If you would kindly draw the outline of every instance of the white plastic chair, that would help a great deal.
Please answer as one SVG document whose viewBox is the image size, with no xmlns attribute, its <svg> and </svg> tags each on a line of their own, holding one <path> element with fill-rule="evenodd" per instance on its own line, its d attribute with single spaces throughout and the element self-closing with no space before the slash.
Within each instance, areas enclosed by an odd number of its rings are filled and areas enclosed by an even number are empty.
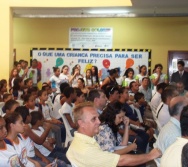
<svg viewBox="0 0 188 167">
<path fill-rule="evenodd" d="M 21 107 L 23 104 L 23 100 L 16 100 L 19 104 Z"/>
<path fill-rule="evenodd" d="M 78 167 L 78 166 L 71 162 L 71 166 L 74 167 Z"/>
<path fill-rule="evenodd" d="M 3 116 L 4 114 L 2 110 L 3 107 L 5 103 L 4 102 L 0 102 L 0 116 Z"/>
<path fill-rule="evenodd" d="M 62 109 L 59 109 L 59 113 L 61 116 L 63 120 L 65 126 L 66 132 L 66 138 L 65 143 L 65 147 L 67 147 L 70 141 L 71 142 L 73 139 L 73 137 L 70 132 L 69 123 L 66 118 L 63 114 L 61 110 Z"/>
</svg>

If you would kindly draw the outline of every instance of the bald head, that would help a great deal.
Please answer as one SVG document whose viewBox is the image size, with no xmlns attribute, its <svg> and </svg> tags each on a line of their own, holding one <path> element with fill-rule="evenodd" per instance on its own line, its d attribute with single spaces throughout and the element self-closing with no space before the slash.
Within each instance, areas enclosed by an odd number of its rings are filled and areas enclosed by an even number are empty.
<svg viewBox="0 0 188 167">
<path fill-rule="evenodd" d="M 188 99 L 186 97 L 182 96 L 177 96 L 173 98 L 172 98 L 170 102 L 169 109 L 170 115 L 173 116 L 180 116 L 181 114 L 181 112 L 184 106 L 188 105 Z"/>
</svg>

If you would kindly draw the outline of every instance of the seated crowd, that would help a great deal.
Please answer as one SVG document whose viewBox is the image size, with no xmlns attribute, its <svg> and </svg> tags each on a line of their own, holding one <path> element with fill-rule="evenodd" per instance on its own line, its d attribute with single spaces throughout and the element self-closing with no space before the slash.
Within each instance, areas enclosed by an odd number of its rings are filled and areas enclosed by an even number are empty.
<svg viewBox="0 0 188 167">
<path fill-rule="evenodd" d="M 37 88 L 37 84 L 41 79 L 41 73 L 37 66 L 37 60 L 33 59 L 30 69 L 28 63 L 23 60 L 15 62 L 15 66 L 10 75 L 9 82 L 4 79 L 0 80 L 0 161 L 2 166 L 6 167 L 10 166 L 15 167 L 23 166 L 30 167 L 63 167 L 70 166 L 81 167 L 140 166 L 146 166 L 147 161 L 155 160 L 157 166 L 183 166 L 186 155 L 185 151 L 188 142 L 187 131 L 188 119 L 188 95 L 187 90 L 188 74 L 184 69 L 184 62 L 179 60 L 178 65 L 179 77 L 174 72 L 169 83 L 167 75 L 162 73 L 162 64 L 156 64 L 152 76 L 147 75 L 147 67 L 144 65 L 140 67 L 138 75 L 134 76 L 134 69 L 128 68 L 125 72 L 124 76 L 119 76 L 119 68 L 109 69 L 109 75 L 101 83 L 98 74 L 98 68 L 94 66 L 86 70 L 85 78 L 80 72 L 81 70 L 80 64 L 73 67 L 71 75 L 69 75 L 69 67 L 65 64 L 61 70 L 57 67 L 53 68 L 54 73 L 47 82 L 42 83 L 42 89 Z M 178 157 L 174 152 L 178 152 Z"/>
</svg>

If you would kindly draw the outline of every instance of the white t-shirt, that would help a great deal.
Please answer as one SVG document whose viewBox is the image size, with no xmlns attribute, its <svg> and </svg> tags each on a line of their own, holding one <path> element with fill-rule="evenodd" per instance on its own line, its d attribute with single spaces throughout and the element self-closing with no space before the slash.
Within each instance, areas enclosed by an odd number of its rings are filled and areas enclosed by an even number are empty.
<svg viewBox="0 0 188 167">
<path fill-rule="evenodd" d="M 39 109 L 36 105 L 34 108 L 35 109 L 30 109 L 29 107 L 29 113 L 30 113 L 34 111 L 39 111 Z"/>
<path fill-rule="evenodd" d="M 93 79 L 89 79 L 83 78 L 85 83 L 85 86 L 92 86 L 93 85 L 92 80 Z"/>
<path fill-rule="evenodd" d="M 74 106 L 73 102 L 71 107 L 66 101 L 61 108 L 61 113 L 64 114 L 70 114 L 70 115 L 72 119 L 73 120 L 74 120 L 73 118 L 73 114 L 72 111 Z M 69 125 L 68 121 L 67 120 L 67 125 L 68 125 L 70 130 L 74 129 Z"/>
<path fill-rule="evenodd" d="M 73 89 L 74 87 L 78 87 L 77 81 L 79 78 L 83 78 L 82 75 L 79 75 L 75 77 L 72 81 L 72 85 Z"/>
<path fill-rule="evenodd" d="M 61 73 L 59 77 L 59 78 L 61 81 L 61 83 L 66 83 L 64 82 L 69 83 L 69 77 L 66 75 L 62 73 Z"/>
<path fill-rule="evenodd" d="M 32 162 L 28 160 L 27 155 L 26 147 L 25 146 L 25 142 L 20 138 L 22 137 L 18 136 L 19 142 L 19 144 L 13 142 L 13 144 L 17 153 L 21 163 L 26 167 L 35 167 L 35 166 Z"/>
<path fill-rule="evenodd" d="M 50 114 L 51 112 L 50 107 L 47 105 L 40 104 L 42 107 L 42 112 L 44 119 L 49 120 L 51 120 L 52 119 Z"/>
<path fill-rule="evenodd" d="M 52 116 L 57 119 L 61 118 L 61 115 L 59 113 L 59 109 L 61 109 L 62 105 L 61 106 L 60 100 L 61 94 L 58 94 L 55 98 L 53 106 L 53 109 Z"/>
<path fill-rule="evenodd" d="M 39 144 L 34 143 L 34 145 L 41 153 L 42 154 L 45 156 L 48 156 L 51 152 L 42 145 L 37 145 Z M 39 127 L 39 130 L 32 129 L 33 132 L 40 137 L 43 133 L 44 131 L 45 130 L 41 127 Z"/>
<path fill-rule="evenodd" d="M 137 74 L 135 77 L 135 79 L 139 81 L 139 85 L 140 84 L 142 83 L 142 79 L 145 77 L 149 77 L 147 75 L 143 76 L 141 74 Z"/>
<path fill-rule="evenodd" d="M 129 88 L 130 83 L 137 80 L 134 79 L 126 78 L 125 79 L 123 85 L 124 86 L 128 86 Z"/>
<path fill-rule="evenodd" d="M 28 73 L 26 74 L 28 74 L 27 78 L 32 78 L 33 82 L 33 84 L 37 84 L 37 71 L 36 67 L 35 69 L 31 67 L 30 69 L 29 67 Z M 34 71 L 34 73 L 31 72 Z"/>
<path fill-rule="evenodd" d="M 3 167 L 21 167 L 21 164 L 20 166 L 18 155 L 15 149 L 14 150 L 14 146 L 8 142 L 7 143 L 5 138 L 4 146 L 5 144 L 5 149 L 0 149 L 0 166 Z"/>
<path fill-rule="evenodd" d="M 27 152 L 27 156 L 30 157 L 34 157 L 35 155 L 34 146 L 34 142 L 30 139 L 29 135 L 28 137 L 24 137 L 21 133 L 20 135 L 22 139 L 25 143 L 26 150 Z"/>
<path fill-rule="evenodd" d="M 54 75 L 50 78 L 50 80 L 52 89 L 55 88 L 56 88 L 56 93 L 60 93 L 60 86 L 61 82 L 60 78 Z"/>
<path fill-rule="evenodd" d="M 159 116 L 157 118 L 159 123 L 161 126 L 162 128 L 170 119 L 169 109 L 168 105 L 162 102 L 161 102 L 156 111 L 156 114 Z"/>
</svg>

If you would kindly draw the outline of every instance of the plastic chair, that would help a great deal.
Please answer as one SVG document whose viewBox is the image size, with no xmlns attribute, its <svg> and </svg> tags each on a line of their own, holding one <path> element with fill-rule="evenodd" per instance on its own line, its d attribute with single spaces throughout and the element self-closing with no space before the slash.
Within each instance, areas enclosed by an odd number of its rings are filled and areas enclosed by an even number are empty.
<svg viewBox="0 0 188 167">
<path fill-rule="evenodd" d="M 2 110 L 2 106 L 3 107 L 5 103 L 4 102 L 0 102 L 0 107 Z"/>
<path fill-rule="evenodd" d="M 63 114 L 61 110 L 62 109 L 59 109 L 59 113 L 61 116 L 63 120 L 65 126 L 66 132 L 66 138 L 65 143 L 65 147 L 67 147 L 70 141 L 71 142 L 73 139 L 73 137 L 70 132 L 70 128 L 68 127 L 70 127 L 69 123 L 66 118 Z"/>
<path fill-rule="evenodd" d="M 78 166 L 71 162 L 71 166 L 74 167 L 78 167 Z"/>
<path fill-rule="evenodd" d="M 21 107 L 23 104 L 23 100 L 16 100 L 19 104 Z"/>
</svg>

